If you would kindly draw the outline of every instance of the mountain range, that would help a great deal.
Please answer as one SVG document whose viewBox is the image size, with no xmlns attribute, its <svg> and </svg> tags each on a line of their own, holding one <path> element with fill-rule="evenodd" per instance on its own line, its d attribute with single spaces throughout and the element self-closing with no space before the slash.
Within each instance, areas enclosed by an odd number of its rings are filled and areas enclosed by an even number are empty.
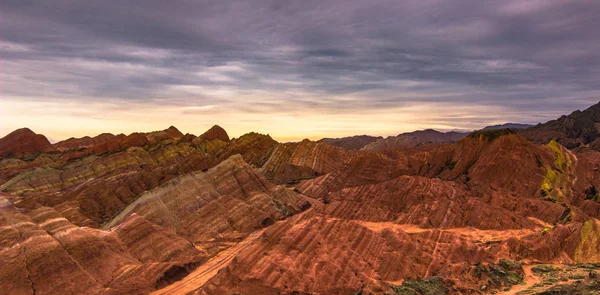
<svg viewBox="0 0 600 295">
<path fill-rule="evenodd" d="M 51 144 L 46 137 L 24 127 L 0 138 L 0 294 L 13 294 L 558 294 L 595 294 L 600 288 L 600 150 L 600 103 L 589 108 L 536 126 L 509 123 L 467 133 L 422 130 L 385 138 L 364 135 L 345 138 L 279 143 L 268 135 L 249 133 L 233 139 L 218 125 L 197 136 L 183 133 L 173 126 L 161 131 L 73 138 Z"/>
</svg>

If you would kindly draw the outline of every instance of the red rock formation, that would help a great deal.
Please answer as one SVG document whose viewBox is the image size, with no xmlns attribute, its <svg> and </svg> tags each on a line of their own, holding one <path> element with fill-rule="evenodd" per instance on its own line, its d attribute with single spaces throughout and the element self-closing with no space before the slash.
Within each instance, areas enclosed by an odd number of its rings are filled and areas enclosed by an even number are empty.
<svg viewBox="0 0 600 295">
<path fill-rule="evenodd" d="M 57 143 L 53 145 L 55 149 L 63 153 L 60 160 L 67 161 L 94 154 L 98 155 L 117 152 L 132 147 L 139 147 L 156 144 L 164 140 L 176 140 L 185 136 L 176 128 L 171 125 L 168 129 L 146 133 L 133 133 L 128 136 L 121 134 L 115 135 L 108 133 L 104 133 L 94 137 L 72 138 Z"/>
<path fill-rule="evenodd" d="M 180 177 L 171 181 L 156 189 L 145 193 L 104 226 L 108 228 L 118 225 L 130 215 L 135 213 L 154 223 L 166 228 L 172 230 L 196 243 L 207 243 L 219 240 L 235 240 L 259 228 L 270 225 L 276 220 L 280 220 L 300 210 L 296 206 L 300 200 L 296 194 L 284 188 L 272 185 L 253 168 L 243 161 L 242 156 L 236 155 L 205 172 L 198 172 Z"/>
<path fill-rule="evenodd" d="M 277 142 L 267 135 L 251 132 L 231 141 L 228 145 L 224 147 L 215 154 L 221 162 L 222 161 L 236 154 L 240 154 L 247 163 L 256 167 L 260 167 L 264 165 Z"/>
<path fill-rule="evenodd" d="M 15 157 L 21 157 L 29 154 L 33 154 L 48 151 L 52 149 L 52 146 L 45 136 L 35 133 L 26 127 L 21 129 L 18 129 L 12 132 L 0 139 L 0 158 Z"/>
<path fill-rule="evenodd" d="M 216 126 L 200 137 L 182 135 L 174 128 L 148 133 L 69 140 L 56 145 L 56 151 L 41 153 L 33 158 L 0 160 L 1 191 L 11 193 L 0 197 L 0 290 L 15 293 L 60 293 L 110 294 L 190 291 L 201 294 L 343 294 L 392 292 L 391 286 L 430 277 L 448 294 L 479 292 L 483 283 L 490 291 L 511 287 L 503 282 L 489 284 L 493 267 L 522 273 L 521 265 L 501 259 L 549 263 L 600 262 L 600 176 L 600 154 L 585 147 L 569 150 L 554 141 L 540 146 L 509 130 L 480 131 L 454 143 L 434 143 L 381 151 L 348 151 L 323 142 L 277 143 L 267 135 L 251 133 L 227 142 L 224 131 Z M 290 184 L 301 181 L 293 190 L 271 184 L 267 179 Z"/>
<path fill-rule="evenodd" d="M 58 142 L 53 145 L 57 151 L 66 151 L 70 149 L 74 149 L 93 148 L 99 146 L 107 145 L 106 148 L 97 148 L 99 153 L 113 151 L 117 151 L 119 147 L 119 142 L 126 136 L 122 134 L 115 135 L 108 133 L 104 133 L 97 136 L 93 137 L 88 136 L 80 138 L 70 138 L 66 140 Z"/>
<path fill-rule="evenodd" d="M 314 142 L 306 139 L 299 143 L 289 143 L 277 145 L 264 165 L 262 166 L 261 171 L 266 177 L 276 183 L 287 183 L 293 181 L 298 181 L 305 178 L 313 178 L 319 175 L 331 172 L 348 161 L 359 152 L 355 151 L 347 151 L 341 148 L 330 145 L 324 142 Z"/>
<path fill-rule="evenodd" d="M 215 125 L 212 127 L 207 131 L 201 135 L 199 137 L 200 140 L 209 140 L 218 139 L 222 141 L 227 142 L 230 140 L 228 135 L 226 131 L 221 127 L 217 125 Z"/>
<path fill-rule="evenodd" d="M 111 230 L 117 233 L 119 239 L 133 256 L 142 263 L 153 262 L 174 262 L 182 264 L 191 263 L 199 263 L 207 259 L 207 253 L 196 248 L 193 243 L 159 226 L 148 221 L 142 217 L 134 213 L 126 220 L 122 224 Z"/>
<path fill-rule="evenodd" d="M 496 256 L 505 246 L 498 244 L 488 245 L 478 242 L 458 231 L 424 230 L 416 228 L 388 227 L 371 224 L 327 218 L 317 215 L 300 219 L 292 218 L 268 228 L 253 245 L 240 253 L 226 271 L 222 271 L 210 281 L 197 291 L 197 294 L 226 294 L 230 293 L 265 294 L 308 294 L 312 293 L 329 294 L 353 294 L 362 290 L 379 294 L 392 291 L 388 285 L 405 279 L 440 275 L 446 277 L 452 277 L 467 271 L 474 264 L 481 261 L 494 261 Z"/>
<path fill-rule="evenodd" d="M 217 160 L 194 148 L 191 143 L 181 142 L 172 142 L 167 144 L 156 146 L 148 151 L 141 148 L 130 148 L 125 151 L 103 156 L 90 156 L 77 161 L 53 168 L 46 166 L 24 172 L 14 177 L 0 187 L 4 191 L 27 198 L 27 203 L 36 203 L 54 207 L 61 206 L 62 210 L 69 210 L 69 217 L 71 221 L 81 225 L 96 226 L 112 217 L 146 190 L 156 187 L 178 175 L 209 168 L 217 164 Z M 107 187 L 113 188 L 107 191 Z"/>
<path fill-rule="evenodd" d="M 155 289 L 161 282 L 169 279 L 173 270 L 202 260 L 202 253 L 188 257 L 184 254 L 194 254 L 194 248 L 189 246 L 179 248 L 184 252 L 177 252 L 177 247 L 163 253 L 156 257 L 144 256 L 141 252 L 158 251 L 161 247 L 169 249 L 173 244 L 180 245 L 185 244 L 182 239 L 159 230 L 153 225 L 145 226 L 133 221 L 137 225 L 121 230 L 119 235 L 94 229 L 77 227 L 70 223 L 56 211 L 45 206 L 25 213 L 20 210 L 15 209 L 7 199 L 2 197 L 0 201 L 0 240 L 2 244 L 0 276 L 0 288 L 8 294 L 102 294 L 147 293 Z M 136 245 L 135 239 L 148 234 L 154 243 L 149 249 Z M 132 249 L 137 254 L 151 262 L 142 263 L 131 255 L 127 249 Z M 119 238 L 124 238 L 128 243 L 121 242 Z M 164 262 L 152 262 L 158 258 Z"/>
</svg>

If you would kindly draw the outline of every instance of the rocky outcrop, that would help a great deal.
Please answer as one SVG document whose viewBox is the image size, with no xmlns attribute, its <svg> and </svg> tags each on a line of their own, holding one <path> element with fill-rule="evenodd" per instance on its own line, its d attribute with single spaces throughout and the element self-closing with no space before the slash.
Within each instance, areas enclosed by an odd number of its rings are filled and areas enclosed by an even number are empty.
<svg viewBox="0 0 600 295">
<path fill-rule="evenodd" d="M 327 200 L 329 204 L 324 212 L 328 215 L 339 218 L 378 222 L 392 222 L 402 224 L 413 224 L 425 228 L 448 228 L 471 227 L 482 229 L 505 229 L 536 228 L 540 225 L 530 220 L 526 216 L 518 215 L 513 211 L 487 203 L 473 195 L 458 184 L 437 179 L 431 179 L 420 177 L 404 176 L 393 180 L 375 185 L 367 185 L 345 189 L 329 194 Z M 552 211 L 559 216 L 564 211 L 561 206 L 555 204 L 549 205 L 547 211 Z"/>
<path fill-rule="evenodd" d="M 347 151 L 341 148 L 330 145 L 324 142 L 314 142 L 306 139 L 301 142 L 280 144 L 276 146 L 266 163 L 262 166 L 261 171 L 267 178 L 276 183 L 284 183 L 295 182 L 307 178 L 313 178 L 319 175 L 331 172 L 351 159 L 353 156 L 359 153 L 356 151 Z"/>
<path fill-rule="evenodd" d="M 108 133 L 104 133 L 97 136 L 93 137 L 86 136 L 81 138 L 70 138 L 66 140 L 58 142 L 53 145 L 56 150 L 63 152 L 71 150 L 92 149 L 92 153 L 99 154 L 107 152 L 114 152 L 118 151 L 121 147 L 121 141 L 123 141 L 126 136 L 123 134 L 115 135 Z"/>
<path fill-rule="evenodd" d="M 216 153 L 216 155 L 220 161 L 227 159 L 233 155 L 240 154 L 247 163 L 256 167 L 262 167 L 269 157 L 273 149 L 278 143 L 268 135 L 251 132 L 233 140 Z"/>
</svg>

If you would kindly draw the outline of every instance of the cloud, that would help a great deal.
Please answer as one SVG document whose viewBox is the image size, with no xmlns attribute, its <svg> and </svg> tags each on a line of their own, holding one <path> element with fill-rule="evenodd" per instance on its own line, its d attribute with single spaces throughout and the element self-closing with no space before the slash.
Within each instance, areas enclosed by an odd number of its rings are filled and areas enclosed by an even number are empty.
<svg viewBox="0 0 600 295">
<path fill-rule="evenodd" d="M 573 2 L 545 1 L 377 1 L 157 1 L 38 1 L 8 0 L 0 2 L 0 99 L 5 113 L 23 109 L 16 102 L 30 102 L 29 111 L 49 104 L 71 104 L 86 110 L 60 114 L 75 118 L 81 115 L 99 118 L 116 104 L 131 107 L 128 113 L 115 112 L 123 116 L 143 117 L 142 112 L 157 114 L 168 108 L 172 124 L 189 125 L 199 122 L 190 116 L 203 116 L 202 124 L 227 118 L 240 123 L 240 130 L 269 129 L 274 117 L 314 127 L 313 133 L 305 128 L 290 130 L 302 137 L 327 132 L 370 132 L 381 134 L 402 131 L 430 123 L 441 128 L 475 128 L 504 120 L 536 123 L 597 102 L 600 92 L 600 35 L 595 31 L 600 25 L 600 6 L 594 0 Z M 408 108 L 418 107 L 423 118 L 417 123 L 378 115 Z M 15 124 L 29 125 L 36 120 L 24 113 L 14 122 L 1 122 L 2 133 Z M 379 124 L 351 123 L 347 118 L 352 116 L 386 121 Z M 338 126 L 321 128 L 302 120 L 311 116 L 325 126 Z M 95 130 L 107 121 L 94 121 Z M 430 112 L 442 108 L 456 113 Z M 112 116 L 110 120 L 122 121 L 128 119 Z M 143 130 L 152 126 L 133 124 Z M 480 112 L 469 115 L 462 109 Z"/>
</svg>

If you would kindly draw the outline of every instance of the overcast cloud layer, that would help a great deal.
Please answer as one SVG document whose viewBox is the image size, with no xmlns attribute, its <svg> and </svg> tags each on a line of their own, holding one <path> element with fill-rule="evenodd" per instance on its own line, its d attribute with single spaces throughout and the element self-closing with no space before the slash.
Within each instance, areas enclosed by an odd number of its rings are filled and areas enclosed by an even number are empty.
<svg viewBox="0 0 600 295">
<path fill-rule="evenodd" d="M 156 0 L 50 1 L 0 0 L 0 136 L 24 125 L 55 139 L 109 132 L 149 131 L 175 125 L 185 132 L 200 133 L 213 124 L 220 124 L 235 136 L 251 131 L 268 133 L 281 140 L 360 134 L 389 135 L 420 128 L 471 129 L 509 121 L 536 124 L 600 101 L 600 1 L 480 1 L 280 1 L 160 1 Z"/>
</svg>

